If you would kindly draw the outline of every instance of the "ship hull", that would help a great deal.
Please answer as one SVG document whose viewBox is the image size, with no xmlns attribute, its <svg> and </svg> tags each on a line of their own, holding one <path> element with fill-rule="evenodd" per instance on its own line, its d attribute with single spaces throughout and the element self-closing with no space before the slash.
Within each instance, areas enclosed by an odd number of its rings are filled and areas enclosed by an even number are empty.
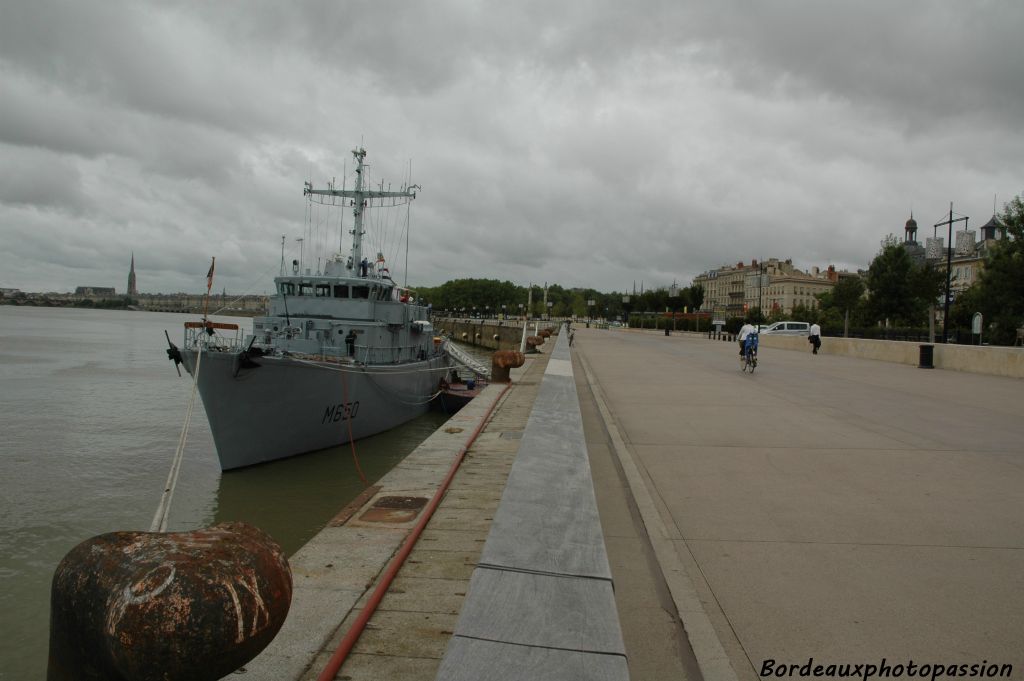
<svg viewBox="0 0 1024 681">
<path fill-rule="evenodd" d="M 222 470 L 230 470 L 281 459 L 342 444 L 391 429 L 425 413 L 440 381 L 449 370 L 450 362 L 444 354 L 421 361 L 389 365 L 351 365 L 303 360 L 292 357 L 259 357 L 254 361 L 258 366 L 244 367 L 237 353 L 211 351 L 203 353 L 200 363 L 198 389 L 207 414 Z M 183 363 L 190 374 L 194 372 L 196 351 L 182 351 Z"/>
</svg>

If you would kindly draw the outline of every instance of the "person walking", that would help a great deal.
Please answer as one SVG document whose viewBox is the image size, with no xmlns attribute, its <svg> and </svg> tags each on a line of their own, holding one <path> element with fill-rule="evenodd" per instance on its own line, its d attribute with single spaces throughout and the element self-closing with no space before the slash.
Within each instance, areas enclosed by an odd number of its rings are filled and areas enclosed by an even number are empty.
<svg viewBox="0 0 1024 681">
<path fill-rule="evenodd" d="M 812 354 L 818 354 L 818 350 L 821 345 L 820 335 L 821 331 L 820 327 L 817 323 L 813 323 L 810 327 L 809 332 L 809 341 L 812 345 Z"/>
</svg>

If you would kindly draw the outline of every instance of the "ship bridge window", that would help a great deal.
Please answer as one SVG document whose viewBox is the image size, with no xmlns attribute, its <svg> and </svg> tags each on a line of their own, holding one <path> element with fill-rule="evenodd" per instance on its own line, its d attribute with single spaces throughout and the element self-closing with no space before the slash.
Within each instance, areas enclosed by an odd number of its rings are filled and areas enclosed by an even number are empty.
<svg viewBox="0 0 1024 681">
<path fill-rule="evenodd" d="M 298 296 L 313 296 L 312 285 L 313 284 L 304 282 L 299 284 L 298 291 Z"/>
<path fill-rule="evenodd" d="M 368 286 L 352 286 L 352 298 L 361 298 L 365 299 L 369 297 L 370 290 Z"/>
<path fill-rule="evenodd" d="M 330 297 L 330 284 L 317 284 L 315 287 L 315 293 L 316 297 Z"/>
<path fill-rule="evenodd" d="M 280 286 L 280 293 L 284 295 L 295 295 L 295 288 L 293 283 L 289 282 L 281 282 L 279 286 Z"/>
<path fill-rule="evenodd" d="M 337 298 L 348 298 L 349 296 L 348 286 L 344 285 L 336 285 L 333 287 L 334 297 Z"/>
</svg>

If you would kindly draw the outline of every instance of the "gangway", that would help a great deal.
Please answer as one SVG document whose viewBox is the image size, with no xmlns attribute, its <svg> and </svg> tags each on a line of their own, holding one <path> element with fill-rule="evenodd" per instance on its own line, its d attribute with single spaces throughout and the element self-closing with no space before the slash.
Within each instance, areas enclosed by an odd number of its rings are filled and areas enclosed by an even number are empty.
<svg viewBox="0 0 1024 681">
<path fill-rule="evenodd" d="M 478 360 L 473 357 L 449 339 L 446 344 L 446 348 L 448 353 L 454 360 L 468 369 L 476 375 L 485 378 L 490 378 L 490 368 L 486 366 Z"/>
</svg>

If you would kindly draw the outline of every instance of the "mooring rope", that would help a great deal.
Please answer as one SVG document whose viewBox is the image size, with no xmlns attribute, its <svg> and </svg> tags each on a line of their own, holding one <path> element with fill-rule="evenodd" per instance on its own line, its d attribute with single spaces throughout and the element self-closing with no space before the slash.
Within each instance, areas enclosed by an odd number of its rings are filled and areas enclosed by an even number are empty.
<svg viewBox="0 0 1024 681">
<path fill-rule="evenodd" d="M 346 418 L 349 437 L 349 442 L 352 456 L 356 470 L 360 479 L 365 487 L 369 487 L 369 482 L 363 472 L 356 452 L 352 426 L 353 417 L 350 410 L 347 420 Z M 344 404 L 351 410 L 351 403 L 348 396 L 347 383 L 345 372 L 341 372 Z"/>
<path fill-rule="evenodd" d="M 198 348 L 193 376 L 193 384 L 185 418 L 179 438 L 179 442 L 159 504 L 150 527 L 150 532 L 166 532 L 171 504 L 181 466 L 186 441 L 197 393 L 197 385 L 200 368 L 203 344 L 197 343 Z"/>
</svg>

